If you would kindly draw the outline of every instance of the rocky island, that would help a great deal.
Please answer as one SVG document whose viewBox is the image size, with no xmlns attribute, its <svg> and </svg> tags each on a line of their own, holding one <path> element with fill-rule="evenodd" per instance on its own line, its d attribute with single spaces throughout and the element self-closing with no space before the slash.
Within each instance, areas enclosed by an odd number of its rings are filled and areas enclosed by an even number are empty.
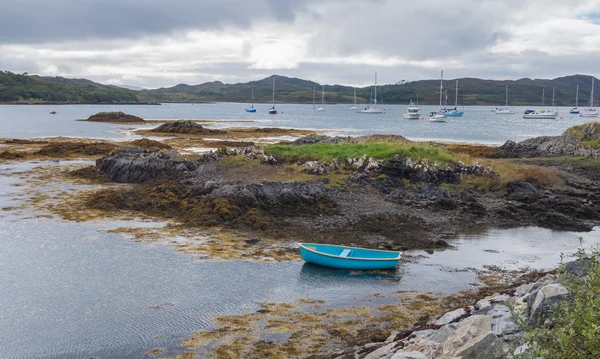
<svg viewBox="0 0 600 359">
<path fill-rule="evenodd" d="M 100 112 L 96 114 L 91 116 L 84 121 L 95 122 L 121 123 L 143 123 L 146 121 L 140 117 L 128 114 L 119 111 L 117 112 Z"/>
</svg>

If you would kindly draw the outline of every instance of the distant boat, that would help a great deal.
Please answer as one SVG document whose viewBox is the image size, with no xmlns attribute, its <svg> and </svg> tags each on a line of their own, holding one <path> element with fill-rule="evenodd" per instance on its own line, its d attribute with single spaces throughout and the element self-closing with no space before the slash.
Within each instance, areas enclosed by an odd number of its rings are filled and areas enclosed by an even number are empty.
<svg viewBox="0 0 600 359">
<path fill-rule="evenodd" d="M 325 111 L 324 104 L 324 84 L 322 87 L 322 104 L 318 109 L 317 107 L 317 111 Z"/>
<path fill-rule="evenodd" d="M 368 106 L 363 109 L 358 110 L 358 112 L 368 114 L 382 114 L 385 112 L 381 109 L 377 108 L 377 73 L 375 73 L 375 82 L 374 93 L 373 106 L 374 107 Z"/>
<path fill-rule="evenodd" d="M 554 107 L 554 94 L 555 92 L 553 87 L 553 92 L 552 109 L 548 110 L 544 109 L 536 110 L 526 110 L 523 115 L 523 119 L 556 119 L 559 113 Z M 544 105 L 544 95 L 545 93 L 543 88 L 542 97 L 542 108 Z"/>
<path fill-rule="evenodd" d="M 300 254 L 306 262 L 332 268 L 342 269 L 365 270 L 391 269 L 395 269 L 402 256 L 402 252 L 368 249 L 333 245 L 306 243 L 299 243 Z"/>
<path fill-rule="evenodd" d="M 598 111 L 594 106 L 594 77 L 592 77 L 592 86 L 590 98 L 590 107 L 585 109 L 580 115 L 580 117 L 589 118 L 594 118 L 598 117 Z"/>
<path fill-rule="evenodd" d="M 350 110 L 355 110 L 357 109 L 356 94 L 356 89 L 354 89 L 354 100 L 353 104 L 350 108 Z"/>
<path fill-rule="evenodd" d="M 53 110 L 48 113 L 50 114 L 56 114 L 56 112 L 57 111 Z"/>
<path fill-rule="evenodd" d="M 569 113 L 572 114 L 580 114 L 580 111 L 578 107 L 578 85 L 576 85 L 576 100 L 575 107 L 570 110 Z"/>
<path fill-rule="evenodd" d="M 270 108 L 268 113 L 271 114 L 277 114 L 277 110 L 275 107 L 274 99 L 275 91 L 275 78 L 273 75 L 273 81 L 272 98 L 272 107 Z"/>
<path fill-rule="evenodd" d="M 254 98 L 253 95 L 253 85 L 252 88 L 252 104 L 250 108 L 245 108 L 246 112 L 253 113 L 257 112 L 256 111 L 256 110 L 253 105 Z"/>
<path fill-rule="evenodd" d="M 418 92 L 417 95 L 417 102 L 415 105 L 412 100 L 413 99 L 411 99 L 405 114 L 403 115 L 405 119 L 414 119 L 418 120 L 420 118 L 421 112 L 420 114 L 420 109 L 418 105 Z"/>
<path fill-rule="evenodd" d="M 453 109 L 447 109 L 444 114 L 448 117 L 461 117 L 464 113 L 464 111 L 458 111 L 457 107 L 458 93 L 458 80 L 456 80 L 456 84 L 455 101 L 455 108 Z"/>
<path fill-rule="evenodd" d="M 443 90 L 443 70 L 441 70 L 440 90 L 439 109 L 437 112 L 431 112 L 429 115 L 429 120 L 432 122 L 446 122 L 446 117 L 443 112 L 442 109 L 442 96 L 444 91 Z"/>
<path fill-rule="evenodd" d="M 497 108 L 494 110 L 492 111 L 496 114 L 514 114 L 514 111 L 508 107 L 508 85 L 506 85 L 506 95 L 505 108 Z"/>
</svg>

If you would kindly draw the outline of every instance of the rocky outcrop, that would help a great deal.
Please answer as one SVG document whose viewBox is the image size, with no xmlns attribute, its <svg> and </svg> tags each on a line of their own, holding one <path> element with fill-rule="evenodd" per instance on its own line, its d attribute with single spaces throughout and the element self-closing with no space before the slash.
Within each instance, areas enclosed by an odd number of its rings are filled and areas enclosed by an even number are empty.
<svg viewBox="0 0 600 359">
<path fill-rule="evenodd" d="M 514 315 L 520 316 L 525 320 L 546 320 L 551 306 L 568 301 L 568 292 L 555 275 L 547 275 L 534 283 L 524 284 L 514 290 L 512 295 L 496 294 L 480 300 L 472 307 L 459 309 L 446 313 L 436 320 L 429 321 L 428 327 L 438 329 L 423 329 L 410 332 L 394 332 L 385 342 L 373 343 L 332 354 L 330 358 L 341 359 L 357 358 L 380 359 L 407 358 L 432 359 L 488 359 L 505 358 L 509 352 L 522 353 L 527 351 L 527 346 L 523 344 L 522 328 L 516 323 Z M 514 308 L 513 312 L 509 309 L 509 305 Z"/>
<path fill-rule="evenodd" d="M 380 167 L 380 171 L 389 176 L 404 178 L 414 182 L 422 182 L 438 184 L 446 183 L 455 184 L 459 184 L 461 174 L 468 174 L 482 176 L 494 176 L 496 175 L 492 169 L 481 165 L 478 163 L 468 166 L 460 162 L 452 166 L 439 164 L 438 162 L 431 163 L 426 160 L 415 160 L 395 156 L 394 158 L 383 162 Z"/>
<path fill-rule="evenodd" d="M 120 112 L 100 112 L 96 114 L 89 117 L 86 121 L 95 122 L 123 123 L 142 123 L 146 121 L 140 117 L 124 113 L 119 111 Z"/>
<path fill-rule="evenodd" d="M 111 180 L 116 182 L 131 183 L 138 183 L 153 179 L 184 174 L 198 169 L 198 163 L 184 159 L 179 153 L 171 151 L 146 152 L 142 148 L 136 147 L 119 147 L 109 156 L 97 160 L 96 165 L 100 173 L 107 177 Z"/>
<path fill-rule="evenodd" d="M 186 120 L 179 120 L 172 122 L 166 123 L 154 129 L 150 130 L 150 132 L 160 133 L 181 134 L 205 135 L 216 134 L 222 134 L 226 133 L 226 131 L 214 129 L 208 129 L 197 123 L 192 121 Z"/>
<path fill-rule="evenodd" d="M 600 150 L 594 148 L 586 145 L 586 141 L 597 141 L 600 137 L 600 123 L 594 122 L 568 129 L 562 136 L 544 136 L 528 139 L 518 143 L 510 140 L 497 149 L 506 157 L 524 158 L 539 157 L 580 156 L 588 158 L 600 158 Z"/>
</svg>

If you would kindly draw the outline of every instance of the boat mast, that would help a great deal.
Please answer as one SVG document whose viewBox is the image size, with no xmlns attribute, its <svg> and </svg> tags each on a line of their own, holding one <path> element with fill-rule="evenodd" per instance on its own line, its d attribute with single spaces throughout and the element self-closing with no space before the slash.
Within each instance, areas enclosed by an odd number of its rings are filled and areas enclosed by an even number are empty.
<svg viewBox="0 0 600 359">
<path fill-rule="evenodd" d="M 456 85 L 455 100 L 455 108 L 457 108 L 457 104 L 458 92 L 458 80 L 456 80 Z"/>
<path fill-rule="evenodd" d="M 542 107 L 544 107 L 545 103 L 545 91 L 543 88 L 542 99 Z"/>
<path fill-rule="evenodd" d="M 313 109 L 315 106 L 315 93 L 316 89 L 315 91 L 315 86 L 313 86 Z"/>
<path fill-rule="evenodd" d="M 594 93 L 594 77 L 592 77 L 592 86 L 590 100 L 590 107 L 594 107 L 593 97 Z"/>
<path fill-rule="evenodd" d="M 273 77 L 273 82 L 272 97 L 272 103 L 274 109 L 274 99 L 275 83 L 275 77 Z"/>
<path fill-rule="evenodd" d="M 253 98 L 254 98 L 253 94 L 254 94 L 253 90 L 253 86 L 251 87 L 252 97 L 252 103 L 251 108 L 253 108 L 253 104 L 254 102 Z"/>
<path fill-rule="evenodd" d="M 419 95 L 417 91 L 417 101 L 416 105 L 418 106 L 418 103 Z"/>
<path fill-rule="evenodd" d="M 440 95 L 439 106 L 439 110 L 441 113 L 442 105 L 443 87 L 443 68 L 441 71 L 440 89 Z"/>
<path fill-rule="evenodd" d="M 578 106 L 578 84 L 576 87 L 576 104 L 575 108 L 579 107 Z"/>
<path fill-rule="evenodd" d="M 506 101 L 505 107 L 508 108 L 508 85 L 506 85 L 506 99 L 505 103 Z"/>
<path fill-rule="evenodd" d="M 322 85 L 322 106 L 324 106 L 324 85 Z"/>
<path fill-rule="evenodd" d="M 375 72 L 375 80 L 374 97 L 374 108 L 378 107 L 377 106 L 377 90 L 376 92 L 377 86 L 377 72 Z"/>
<path fill-rule="evenodd" d="M 554 109 L 555 101 L 555 89 L 553 86 L 552 101 L 552 106 Z"/>
</svg>

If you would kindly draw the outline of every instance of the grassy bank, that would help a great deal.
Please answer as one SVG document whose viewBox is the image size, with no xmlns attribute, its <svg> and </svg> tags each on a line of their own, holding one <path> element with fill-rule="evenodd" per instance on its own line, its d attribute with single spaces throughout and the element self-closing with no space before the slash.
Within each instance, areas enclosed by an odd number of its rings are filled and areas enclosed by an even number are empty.
<svg viewBox="0 0 600 359">
<path fill-rule="evenodd" d="M 286 162 L 321 161 L 326 161 L 341 160 L 349 158 L 359 158 L 364 155 L 379 160 L 389 159 L 395 154 L 412 159 L 425 160 L 432 162 L 436 161 L 441 164 L 448 164 L 456 162 L 455 156 L 451 153 L 436 145 L 407 143 L 346 143 L 344 144 L 316 144 L 296 146 L 290 145 L 272 145 L 265 148 L 266 153 Z"/>
</svg>

